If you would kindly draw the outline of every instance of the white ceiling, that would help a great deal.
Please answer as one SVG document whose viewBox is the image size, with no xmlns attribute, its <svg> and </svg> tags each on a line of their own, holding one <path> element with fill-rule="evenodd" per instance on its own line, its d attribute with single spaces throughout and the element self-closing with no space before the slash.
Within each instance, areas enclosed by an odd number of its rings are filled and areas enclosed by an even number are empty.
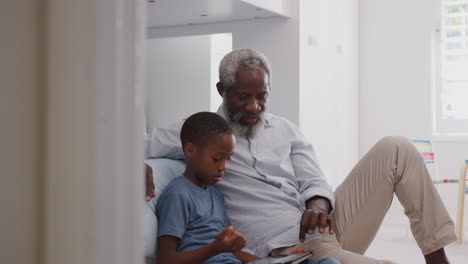
<svg viewBox="0 0 468 264">
<path fill-rule="evenodd" d="M 147 15 L 148 27 L 162 27 L 188 25 L 242 20 L 257 18 L 263 18 L 283 15 L 269 10 L 268 2 L 264 0 L 265 6 L 260 5 L 261 1 L 237 0 L 147 0 Z M 267 0 L 271 3 L 275 2 L 275 7 L 283 4 L 279 1 Z M 247 2 L 253 2 L 254 4 Z"/>
</svg>

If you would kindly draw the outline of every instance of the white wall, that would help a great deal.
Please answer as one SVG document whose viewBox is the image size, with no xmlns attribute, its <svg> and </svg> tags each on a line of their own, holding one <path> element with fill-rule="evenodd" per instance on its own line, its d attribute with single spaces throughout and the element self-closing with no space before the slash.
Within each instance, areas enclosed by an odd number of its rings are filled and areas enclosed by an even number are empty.
<svg viewBox="0 0 468 264">
<path fill-rule="evenodd" d="M 287 19 L 283 18 L 278 18 L 260 19 L 238 23 L 233 30 L 233 49 L 246 48 L 253 48 L 262 52 L 269 60 L 272 66 L 272 83 L 269 106 L 269 111 L 284 117 L 285 117 L 299 126 L 299 75 L 300 67 L 299 60 L 300 56 L 299 51 L 299 1 L 291 1 L 291 17 Z"/>
<path fill-rule="evenodd" d="M 217 90 L 211 84 L 211 35 L 201 35 L 199 36 L 190 36 L 170 38 L 161 38 L 149 39 L 147 43 L 147 90 L 145 101 L 147 124 L 148 129 L 165 126 L 199 111 L 210 111 L 210 94 L 212 90 Z"/>
<path fill-rule="evenodd" d="M 323 169 L 330 183 L 335 187 L 346 177 L 357 161 L 358 155 L 358 4 L 357 0 L 324 0 L 314 1 L 302 0 L 300 8 L 301 15 L 300 24 L 300 124 L 303 131 L 313 142 Z"/>
<path fill-rule="evenodd" d="M 435 0 L 428 1 L 423 0 L 411 1 L 398 0 L 394 1 L 372 0 L 361 0 L 360 11 L 360 98 L 361 105 L 360 112 L 361 121 L 360 144 L 361 156 L 380 138 L 387 135 L 402 135 L 426 138 L 431 137 L 431 40 L 433 31 Z"/>
<path fill-rule="evenodd" d="M 222 98 L 219 94 L 216 88 L 215 90 L 214 88 L 219 81 L 219 67 L 220 63 L 224 56 L 232 50 L 232 33 L 224 33 L 222 34 L 214 34 L 210 35 L 211 41 L 211 49 L 210 72 L 210 102 L 210 108 L 212 112 L 216 112 L 222 102 Z"/>
<path fill-rule="evenodd" d="M 182 36 L 232 32 L 233 44 L 232 49 L 247 48 L 254 48 L 263 52 L 269 59 L 273 68 L 273 82 L 270 100 L 269 110 L 274 113 L 278 114 L 287 118 L 297 124 L 299 123 L 299 101 L 298 97 L 299 77 L 299 54 L 298 50 L 299 32 L 298 20 L 297 16 L 289 19 L 281 18 L 253 19 L 253 20 L 220 23 L 205 24 L 186 26 L 179 26 L 163 28 L 148 28 L 148 35 L 149 39 Z M 298 1 L 291 1 L 291 5 L 295 6 L 296 14 L 298 14 Z"/>
<path fill-rule="evenodd" d="M 360 134 L 360 155 L 364 154 L 380 137 L 391 135 L 401 135 L 413 138 L 433 138 L 440 176 L 444 178 L 457 178 L 464 159 L 468 159 L 468 141 L 443 141 L 432 136 L 432 106 L 431 102 L 432 80 L 432 49 L 438 1 L 434 0 L 429 1 L 425 0 L 410 1 L 398 0 L 393 1 L 375 0 L 360 0 L 360 37 L 359 41 L 360 57 Z M 441 188 L 441 195 L 453 217 L 456 213 L 455 205 L 456 186 L 452 188 Z"/>
<path fill-rule="evenodd" d="M 161 28 L 150 28 L 148 32 L 150 38 L 232 32 L 233 38 L 233 49 L 246 48 L 258 49 L 268 57 L 273 69 L 272 88 L 270 96 L 269 111 L 289 119 L 302 128 L 305 134 L 314 144 L 323 169 L 331 184 L 335 186 L 345 177 L 357 160 L 358 150 L 357 103 L 357 1 L 315 1 L 290 0 L 287 8 L 290 18 L 281 17 L 231 22 Z M 308 42 L 311 35 L 318 37 L 318 46 L 310 46 Z"/>
<path fill-rule="evenodd" d="M 41 164 L 42 158 L 41 152 L 43 146 L 41 98 L 44 92 L 41 75 L 40 66 L 43 62 L 40 54 L 43 30 L 42 23 L 42 9 L 43 1 L 27 0 L 9 0 L 0 2 L 0 47 L 0 135 L 0 263 L 13 263 L 18 264 L 39 263 L 40 253 L 39 241 L 40 237 L 41 211 L 40 194 L 43 177 Z"/>
</svg>

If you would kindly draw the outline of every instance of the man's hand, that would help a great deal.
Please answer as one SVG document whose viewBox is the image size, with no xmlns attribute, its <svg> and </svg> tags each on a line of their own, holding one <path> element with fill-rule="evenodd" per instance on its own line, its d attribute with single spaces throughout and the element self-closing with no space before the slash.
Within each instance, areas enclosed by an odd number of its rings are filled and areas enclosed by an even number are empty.
<svg viewBox="0 0 468 264">
<path fill-rule="evenodd" d="M 146 184 L 145 193 L 145 197 L 146 201 L 150 201 L 151 199 L 155 197 L 155 188 L 153 180 L 153 173 L 152 168 L 145 163 L 145 186 Z"/>
<path fill-rule="evenodd" d="M 234 230 L 232 226 L 228 226 L 230 227 L 226 227 L 224 231 L 219 233 L 216 238 L 212 243 L 215 248 L 219 253 L 230 252 L 237 252 L 241 250 L 241 249 L 245 247 L 246 242 L 243 236 L 238 232 Z"/>
<path fill-rule="evenodd" d="M 302 215 L 299 238 L 301 242 L 304 242 L 306 233 L 313 234 L 316 227 L 318 227 L 320 233 L 323 233 L 328 226 L 329 230 L 329 234 L 333 234 L 334 230 L 333 229 L 334 221 L 332 217 L 328 213 L 331 207 L 330 203 L 327 198 L 319 197 L 315 197 L 308 200 L 306 204 L 306 210 Z"/>
</svg>

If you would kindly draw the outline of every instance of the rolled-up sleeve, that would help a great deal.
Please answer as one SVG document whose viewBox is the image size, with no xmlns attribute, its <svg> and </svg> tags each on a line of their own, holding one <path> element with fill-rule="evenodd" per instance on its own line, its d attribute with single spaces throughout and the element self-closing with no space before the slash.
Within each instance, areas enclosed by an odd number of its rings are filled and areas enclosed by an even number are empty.
<svg viewBox="0 0 468 264">
<path fill-rule="evenodd" d="M 335 207 L 335 198 L 331 187 L 326 180 L 320 168 L 313 146 L 297 128 L 295 128 L 295 134 L 291 146 L 291 152 L 290 156 L 293 167 L 299 186 L 299 191 L 304 201 L 316 196 L 321 196 L 326 198 L 330 201 L 332 213 Z"/>
</svg>

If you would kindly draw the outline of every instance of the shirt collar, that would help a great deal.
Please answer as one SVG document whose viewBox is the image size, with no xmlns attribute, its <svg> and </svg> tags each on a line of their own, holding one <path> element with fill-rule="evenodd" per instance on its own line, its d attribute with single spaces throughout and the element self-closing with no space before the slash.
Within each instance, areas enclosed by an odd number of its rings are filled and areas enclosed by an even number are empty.
<svg viewBox="0 0 468 264">
<path fill-rule="evenodd" d="M 269 113 L 265 113 L 264 115 L 265 123 L 264 127 L 272 127 L 272 122 L 271 117 Z M 218 108 L 217 112 L 216 113 L 222 117 L 227 120 L 226 116 L 225 115 L 223 107 L 223 102 Z"/>
</svg>

